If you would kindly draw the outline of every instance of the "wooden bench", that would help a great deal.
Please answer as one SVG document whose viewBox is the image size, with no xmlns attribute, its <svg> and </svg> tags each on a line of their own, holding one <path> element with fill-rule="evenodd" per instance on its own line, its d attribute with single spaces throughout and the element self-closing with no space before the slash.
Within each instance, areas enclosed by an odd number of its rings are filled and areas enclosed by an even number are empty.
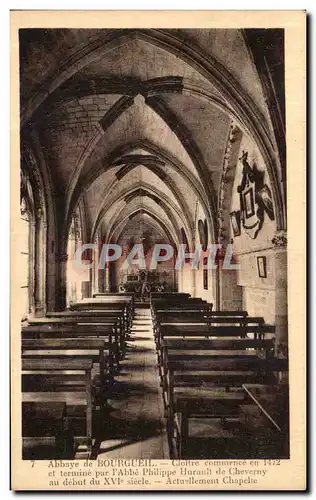
<svg viewBox="0 0 316 500">
<path fill-rule="evenodd" d="M 201 314 L 204 315 L 207 320 L 212 310 L 213 305 L 199 299 L 197 300 L 189 299 L 179 303 L 166 301 L 157 300 L 159 301 L 153 301 L 151 308 L 154 331 L 159 323 L 167 316 L 171 316 L 174 318 L 180 317 L 183 313 L 183 317 L 188 323 L 191 318 L 194 322 L 194 316 L 197 316 Z"/>
<path fill-rule="evenodd" d="M 116 330 L 116 334 L 119 338 L 119 344 L 123 355 L 125 351 L 126 337 L 128 333 L 128 328 L 123 309 L 113 309 L 109 310 L 93 310 L 67 311 L 55 313 L 48 313 L 46 317 L 54 320 L 55 322 L 60 323 L 70 324 L 73 322 L 79 325 L 86 325 L 90 324 L 99 325 L 114 323 Z"/>
<path fill-rule="evenodd" d="M 171 308 L 166 310 L 158 309 L 156 311 L 152 316 L 153 328 L 155 336 L 161 325 L 165 323 L 168 324 L 172 324 L 183 323 L 187 324 L 204 323 L 209 323 L 211 318 L 210 313 L 211 312 L 208 305 L 204 305 L 200 307 L 191 308 L 184 310 L 175 309 Z"/>
<path fill-rule="evenodd" d="M 207 304 L 207 301 L 199 298 L 191 298 L 191 297 L 183 299 L 184 298 L 173 297 L 175 298 L 158 298 L 152 299 L 151 303 L 151 307 L 153 308 L 157 308 L 158 306 L 162 306 L 162 307 L 166 306 L 168 307 L 172 306 L 179 307 L 184 306 L 184 307 L 188 304 Z"/>
<path fill-rule="evenodd" d="M 108 353 L 109 370 L 110 374 L 113 374 L 119 370 L 120 358 L 119 340 L 116 334 L 115 325 L 111 324 L 101 325 L 63 325 L 46 323 L 44 324 L 26 326 L 22 328 L 21 333 L 22 340 L 27 339 L 80 339 L 87 342 L 87 343 L 93 350 L 93 340 L 99 338 L 103 339 L 104 345 L 104 350 Z M 92 343 L 90 343 L 90 338 Z"/>
<path fill-rule="evenodd" d="M 151 292 L 150 296 L 151 300 L 158 298 L 171 298 L 184 299 L 192 297 L 190 293 L 182 292 Z"/>
<path fill-rule="evenodd" d="M 244 384 L 243 388 L 253 405 L 241 406 L 244 429 L 244 435 L 248 437 L 250 457 L 256 455 L 256 458 L 281 458 L 285 459 L 289 458 L 289 387 L 287 383 L 283 383 L 276 385 L 258 384 Z"/>
<path fill-rule="evenodd" d="M 242 326 L 233 325 L 229 326 L 225 325 L 212 325 L 205 323 L 193 325 L 183 324 L 164 324 L 160 326 L 156 333 L 156 339 L 157 349 L 160 350 L 161 343 L 163 339 L 169 337 L 171 338 L 180 337 L 184 338 L 193 337 L 209 338 L 214 337 L 236 337 L 245 338 L 251 336 L 256 339 L 263 339 L 266 333 L 275 333 L 275 325 L 259 324 Z"/>
<path fill-rule="evenodd" d="M 113 328 L 113 334 L 118 338 L 121 352 L 123 357 L 125 351 L 126 337 L 126 331 L 122 321 L 122 316 L 115 315 L 108 317 L 100 317 L 94 318 L 92 313 L 86 316 L 83 316 L 74 314 L 73 316 L 44 317 L 31 318 L 27 321 L 30 326 L 43 325 L 54 326 L 52 325 L 67 326 L 79 326 L 88 327 L 92 329 L 94 328 L 106 326 Z"/>
<path fill-rule="evenodd" d="M 44 358 L 40 359 L 22 359 L 22 403 L 38 403 L 42 404 L 65 403 L 68 407 L 77 408 L 83 408 L 85 412 L 86 429 L 84 439 L 87 446 L 87 452 L 90 456 L 92 443 L 92 390 L 91 373 L 93 362 L 87 359 L 57 359 Z"/>
<path fill-rule="evenodd" d="M 97 298 L 95 299 L 102 298 L 106 298 L 115 299 L 126 298 L 124 297 L 130 298 L 132 305 L 133 309 L 134 308 L 135 300 L 135 294 L 132 292 L 122 292 L 118 293 L 106 292 L 100 292 L 93 294 L 93 298 Z"/>
<path fill-rule="evenodd" d="M 174 295 L 159 296 L 155 297 L 151 297 L 151 305 L 154 306 L 157 304 L 180 304 L 188 302 L 207 302 L 203 299 L 198 297 L 192 297 L 186 294 L 172 294 Z"/>
<path fill-rule="evenodd" d="M 212 304 L 203 304 L 191 305 L 187 305 L 184 309 L 183 305 L 179 307 L 170 305 L 163 308 L 158 308 L 154 310 L 153 315 L 158 323 L 163 320 L 167 323 L 189 323 L 191 322 L 196 323 L 199 317 L 204 315 L 208 323 L 213 324 L 230 324 L 243 325 L 249 323 L 264 323 L 264 319 L 261 317 L 249 317 L 247 311 L 223 313 L 222 311 L 212 311 Z M 166 319 L 170 315 L 170 320 Z M 185 321 L 180 321 L 182 319 Z"/>
<path fill-rule="evenodd" d="M 167 378 L 168 364 L 171 361 L 178 361 L 189 362 L 193 359 L 207 360 L 236 358 L 241 359 L 249 359 L 254 356 L 260 357 L 266 359 L 270 358 L 274 356 L 274 339 L 263 340 L 259 339 L 232 338 L 212 339 L 173 339 L 167 338 L 162 341 L 159 362 L 161 368 L 160 373 L 164 390 L 168 390 Z M 185 384 L 188 385 L 191 380 L 192 385 L 196 385 L 198 381 L 194 372 L 193 376 L 185 374 L 186 376 Z M 224 387 L 229 388 L 231 382 L 231 377 L 228 377 Z M 211 382 L 214 374 L 208 377 L 208 382 Z M 240 382 L 231 384 L 241 386 Z"/>
<path fill-rule="evenodd" d="M 265 383 L 271 382 L 276 383 L 275 372 L 288 371 L 288 360 L 274 358 L 260 359 L 253 355 L 244 355 L 228 358 L 219 356 L 215 357 L 207 353 L 203 356 L 191 354 L 190 359 L 182 359 L 178 357 L 168 356 L 166 365 L 168 381 L 167 386 L 167 399 L 168 403 L 167 410 L 167 429 L 170 446 L 172 446 L 174 433 L 176 436 L 176 447 L 180 457 L 183 457 L 188 438 L 188 423 L 190 418 L 194 416 L 222 419 L 239 417 L 241 405 L 246 405 L 250 401 L 239 387 L 227 388 L 227 375 L 233 375 L 232 379 L 238 377 L 238 383 L 244 383 L 243 376 L 244 375 L 256 382 L 259 374 L 265 378 Z M 195 373 L 199 385 L 192 386 L 183 384 L 185 375 Z M 212 378 L 213 372 L 216 377 L 216 384 Z M 176 385 L 178 380 L 181 385 Z"/>
<path fill-rule="evenodd" d="M 22 402 L 22 459 L 26 460 L 51 459 L 61 458 L 66 459 L 73 459 L 68 440 L 67 431 L 67 408 L 64 402 L 47 403 Z"/>
<path fill-rule="evenodd" d="M 109 371 L 108 357 L 105 353 L 105 340 L 100 338 L 83 338 L 61 339 L 44 338 L 40 339 L 22 339 L 22 359 L 39 359 L 43 358 L 52 359 L 91 359 L 94 363 L 98 363 L 99 367 L 100 383 L 100 404 L 102 408 L 106 402 L 106 382 Z"/>
<path fill-rule="evenodd" d="M 70 310 L 80 312 L 86 311 L 91 313 L 91 315 L 98 311 L 108 311 L 113 312 L 113 311 L 121 317 L 122 316 L 124 324 L 126 334 L 129 334 L 132 324 L 133 319 L 134 309 L 133 303 L 131 299 L 111 300 L 104 298 L 100 298 L 96 299 L 84 299 L 80 302 L 74 303 L 70 306 Z"/>
<path fill-rule="evenodd" d="M 274 353 L 274 339 L 269 339 L 265 340 L 259 339 L 237 338 L 229 339 L 230 338 L 214 339 L 195 339 L 189 338 L 184 340 L 175 338 L 165 338 L 161 344 L 161 349 L 158 355 L 158 359 L 160 370 L 159 370 L 162 380 L 162 387 L 166 386 L 165 375 L 166 377 L 168 359 L 191 359 L 191 355 L 199 353 L 203 355 L 210 353 L 214 353 L 214 358 L 217 354 L 223 357 L 234 357 L 238 355 L 248 355 L 252 353 L 259 354 L 264 358 L 273 357 Z M 193 386 L 196 381 L 194 374 L 191 379 Z M 187 384 L 191 378 L 187 377 L 185 383 Z M 231 379 L 225 386 L 231 385 Z M 240 383 L 236 385 L 242 385 Z"/>
</svg>

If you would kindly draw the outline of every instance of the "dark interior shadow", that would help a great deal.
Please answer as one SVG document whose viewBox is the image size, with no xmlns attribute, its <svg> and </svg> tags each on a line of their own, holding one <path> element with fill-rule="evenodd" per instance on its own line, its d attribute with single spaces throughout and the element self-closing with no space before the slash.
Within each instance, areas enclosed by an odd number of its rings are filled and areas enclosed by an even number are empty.
<svg viewBox="0 0 316 500">
<path fill-rule="evenodd" d="M 145 440 L 151 437 L 159 436 L 162 433 L 161 424 L 159 419 L 152 419 L 150 420 L 141 418 L 131 421 L 132 420 L 119 419 L 109 414 L 104 426 L 100 426 L 98 434 L 98 441 L 104 441 L 107 439 L 115 440 L 116 439 L 121 439 L 133 442 Z"/>
<path fill-rule="evenodd" d="M 153 339 L 147 337 L 137 336 L 132 336 L 128 338 L 128 341 L 134 342 L 135 341 L 152 341 Z"/>
<path fill-rule="evenodd" d="M 120 449 L 124 447 L 134 443 L 136 441 L 132 440 L 129 440 L 131 441 L 126 441 L 123 443 L 121 442 L 115 445 L 110 446 L 105 448 L 101 448 L 101 442 L 99 442 L 99 448 L 98 448 L 96 456 L 93 458 L 97 458 L 98 454 L 106 453 L 109 452 Z"/>
<path fill-rule="evenodd" d="M 129 352 L 134 354 L 137 353 L 150 352 L 153 354 L 154 354 L 151 348 L 147 347 L 140 347 L 127 344 L 126 349 L 128 355 Z"/>
<path fill-rule="evenodd" d="M 156 392 L 155 388 L 151 388 L 148 386 L 146 386 L 142 383 L 136 383 L 138 382 L 132 384 L 127 382 L 115 381 L 115 380 L 107 383 L 107 391 L 108 399 L 111 400 L 125 399 L 132 395 L 136 397 L 139 395 L 143 395 L 146 388 L 146 394 L 152 393 Z"/>
</svg>

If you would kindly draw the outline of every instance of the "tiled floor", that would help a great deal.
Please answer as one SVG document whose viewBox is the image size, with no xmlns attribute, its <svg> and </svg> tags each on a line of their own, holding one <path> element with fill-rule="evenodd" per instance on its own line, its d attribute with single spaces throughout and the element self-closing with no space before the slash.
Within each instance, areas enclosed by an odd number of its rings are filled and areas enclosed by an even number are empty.
<svg viewBox="0 0 316 500">
<path fill-rule="evenodd" d="M 156 365 L 157 361 L 151 323 L 150 309 L 140 309 L 135 309 L 135 315 L 131 334 L 125 359 L 122 361 L 120 374 L 115 377 L 115 382 L 112 387 L 110 402 L 111 409 L 108 415 L 100 425 L 100 439 L 95 453 L 101 458 L 147 458 L 158 459 L 169 458 L 168 448 L 163 413 L 163 405 L 159 383 L 159 378 Z"/>
</svg>

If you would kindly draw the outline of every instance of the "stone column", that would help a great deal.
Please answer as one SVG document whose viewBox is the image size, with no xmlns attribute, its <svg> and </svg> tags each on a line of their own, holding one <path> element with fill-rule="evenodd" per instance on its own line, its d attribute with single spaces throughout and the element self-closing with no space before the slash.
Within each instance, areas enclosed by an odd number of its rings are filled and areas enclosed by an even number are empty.
<svg viewBox="0 0 316 500">
<path fill-rule="evenodd" d="M 277 233 L 272 240 L 274 246 L 275 256 L 275 315 L 276 337 L 276 351 L 277 355 L 287 357 L 288 353 L 288 320 L 287 281 L 288 277 L 287 272 L 287 236 L 285 232 Z"/>
<path fill-rule="evenodd" d="M 42 210 L 38 209 L 36 216 L 35 231 L 36 236 L 35 247 L 35 268 L 34 291 L 34 301 L 35 315 L 40 316 L 46 314 L 46 281 L 45 277 L 46 265 L 47 232 L 47 224 L 44 223 Z"/>
<path fill-rule="evenodd" d="M 55 256 L 57 268 L 57 272 L 56 274 L 57 278 L 56 283 L 56 310 L 61 311 L 65 310 L 66 306 L 66 274 L 67 268 L 68 254 L 64 253 L 60 253 Z"/>
<path fill-rule="evenodd" d="M 90 277 L 91 275 L 91 297 L 94 294 L 99 292 L 99 271 L 98 267 L 99 263 L 99 254 L 98 241 L 96 247 L 93 251 L 93 268 L 92 266 Z"/>
<path fill-rule="evenodd" d="M 35 282 L 36 278 L 35 279 L 36 273 L 36 220 L 32 217 L 30 221 L 29 246 L 29 267 L 28 271 L 29 277 L 29 311 L 31 315 L 35 315 L 35 292 L 36 286 Z"/>
<path fill-rule="evenodd" d="M 105 291 L 105 270 L 103 269 L 98 269 L 98 291 L 101 293 Z"/>
<path fill-rule="evenodd" d="M 240 286 L 238 286 L 238 280 L 237 269 L 225 269 L 223 266 L 226 252 L 226 248 L 224 246 L 218 253 L 219 257 L 217 260 L 218 269 L 217 274 L 218 285 L 217 288 L 216 307 L 222 310 L 230 310 L 235 311 L 242 310 L 242 290 Z M 237 264 L 237 259 L 233 257 L 231 259 L 231 264 Z"/>
<path fill-rule="evenodd" d="M 106 292 L 110 292 L 110 282 L 109 263 L 107 262 L 105 263 L 104 272 L 104 291 Z"/>
</svg>

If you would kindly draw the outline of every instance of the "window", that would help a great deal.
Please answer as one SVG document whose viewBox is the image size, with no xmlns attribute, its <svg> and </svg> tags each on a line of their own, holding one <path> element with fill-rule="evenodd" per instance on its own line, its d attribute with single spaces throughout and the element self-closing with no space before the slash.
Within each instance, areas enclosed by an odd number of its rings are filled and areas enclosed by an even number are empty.
<svg viewBox="0 0 316 500">
<path fill-rule="evenodd" d="M 27 207 L 26 199 L 22 196 L 20 208 L 20 217 L 19 240 L 20 256 L 21 262 L 20 266 L 21 300 L 21 306 L 22 320 L 26 318 L 30 312 L 30 274 L 29 270 L 30 266 L 30 225 L 31 215 L 29 210 Z"/>
</svg>

